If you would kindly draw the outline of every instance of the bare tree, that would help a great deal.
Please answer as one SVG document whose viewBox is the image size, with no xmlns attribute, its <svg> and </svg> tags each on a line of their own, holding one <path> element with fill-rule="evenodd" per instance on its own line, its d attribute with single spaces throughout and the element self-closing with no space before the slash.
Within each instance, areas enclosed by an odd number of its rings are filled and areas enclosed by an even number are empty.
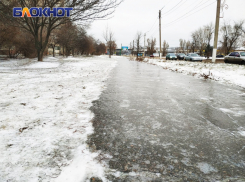
<svg viewBox="0 0 245 182">
<path fill-rule="evenodd" d="M 130 41 L 130 45 L 129 49 L 131 49 L 131 55 L 133 55 L 134 47 L 133 43 L 131 42 Z"/>
<path fill-rule="evenodd" d="M 191 34 L 192 42 L 191 44 L 192 52 L 196 52 L 194 51 L 197 50 L 199 45 L 199 41 L 198 43 L 199 39 L 198 31 L 196 31 Z"/>
<path fill-rule="evenodd" d="M 244 22 L 235 22 L 233 26 L 230 23 L 224 22 L 223 26 L 221 27 L 222 39 L 221 41 L 220 41 L 222 45 L 222 49 L 226 55 L 233 49 L 234 49 L 238 46 L 239 40 L 243 34 L 242 29 Z"/>
<path fill-rule="evenodd" d="M 8 49 L 8 51 L 9 57 L 14 58 L 15 58 L 20 54 L 24 55 L 26 57 L 31 58 L 35 57 L 35 50 L 32 48 L 35 47 L 33 38 L 30 36 L 29 36 L 28 32 L 22 29 L 18 29 L 17 27 L 10 26 L 10 25 L 3 22 L 2 22 L 0 18 L 0 48 Z M 3 54 L 6 54 L 6 50 L 5 53 Z"/>
<path fill-rule="evenodd" d="M 147 50 L 148 54 L 152 55 L 152 54 L 156 52 L 156 38 L 152 39 L 154 38 L 150 39 L 147 39 L 148 47 L 147 45 Z"/>
<path fill-rule="evenodd" d="M 12 24 L 14 26 L 18 26 L 28 31 L 34 37 L 35 45 L 37 52 L 38 57 L 38 61 L 43 61 L 43 54 L 46 48 L 52 31 L 61 25 L 69 21 L 76 21 L 82 24 L 98 19 L 101 19 L 106 17 L 114 12 L 116 7 L 123 1 L 121 0 L 91 0 L 87 1 L 83 0 L 13 0 L 5 1 L 0 0 L 0 14 L 1 18 L 6 19 L 8 23 Z M 63 6 L 74 8 L 72 12 L 70 17 L 57 17 L 53 16 L 49 17 L 33 17 L 29 18 L 26 16 L 22 18 L 15 18 L 12 16 L 13 12 L 13 7 L 29 7 L 27 8 L 36 7 L 48 7 L 52 8 L 57 7 L 65 7 Z"/>
<path fill-rule="evenodd" d="M 180 39 L 179 38 L 180 46 L 180 52 L 185 52 L 186 42 L 186 40 Z"/>
<path fill-rule="evenodd" d="M 74 56 L 74 51 L 76 44 L 77 37 L 78 31 L 78 30 L 76 26 L 71 23 L 73 22 L 68 22 L 62 26 L 61 27 L 57 34 L 57 41 L 63 48 L 63 54 L 64 56 L 68 56 L 72 53 Z"/>
<path fill-rule="evenodd" d="M 204 32 L 205 42 L 207 46 L 206 45 L 206 50 L 205 50 L 207 58 L 209 58 L 209 57 L 211 54 L 212 48 L 211 50 L 210 42 L 213 37 L 214 29 L 215 31 L 214 26 L 212 22 L 211 23 L 205 26 L 204 27 Z"/>
<path fill-rule="evenodd" d="M 188 40 L 186 43 L 186 48 L 188 54 L 191 50 L 192 45 L 190 41 Z"/>
<path fill-rule="evenodd" d="M 94 54 L 96 55 L 100 55 L 105 54 L 106 50 L 106 46 L 103 42 L 102 44 L 98 39 L 97 43 L 96 41 L 94 47 L 95 47 L 95 51 Z"/>
<path fill-rule="evenodd" d="M 196 33 L 197 35 L 198 42 L 197 40 L 199 50 L 199 54 L 202 56 L 204 51 L 205 51 L 207 45 L 205 41 L 205 37 L 206 39 L 205 34 L 205 29 L 203 28 L 199 28 Z"/>
<path fill-rule="evenodd" d="M 180 47 L 176 47 L 175 50 L 176 54 L 177 53 L 181 52 L 181 48 Z"/>
<path fill-rule="evenodd" d="M 53 31 L 50 36 L 49 40 L 48 47 L 52 48 L 53 52 L 53 57 L 55 57 L 55 48 L 57 45 L 58 44 L 57 33 Z"/>
<path fill-rule="evenodd" d="M 107 27 L 109 26 L 107 26 L 103 36 L 104 36 L 104 38 L 107 44 L 107 46 L 109 50 L 109 57 L 110 59 L 112 54 L 113 55 L 115 47 L 114 33 Z"/>
<path fill-rule="evenodd" d="M 167 51 L 167 50 L 169 47 L 169 45 L 166 41 L 165 39 L 163 42 L 162 52 L 164 57 L 165 55 L 166 57 Z"/>
<path fill-rule="evenodd" d="M 142 33 L 140 32 L 139 31 L 136 35 L 135 41 L 136 51 L 137 56 L 136 54 L 137 57 L 137 61 L 138 60 L 138 56 L 141 49 L 142 48 L 141 45 Z"/>
</svg>

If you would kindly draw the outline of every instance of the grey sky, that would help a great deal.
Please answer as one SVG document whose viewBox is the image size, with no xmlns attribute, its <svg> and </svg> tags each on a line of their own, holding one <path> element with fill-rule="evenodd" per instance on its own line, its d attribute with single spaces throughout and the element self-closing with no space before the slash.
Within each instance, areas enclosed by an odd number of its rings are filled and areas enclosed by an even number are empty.
<svg viewBox="0 0 245 182">
<path fill-rule="evenodd" d="M 135 37 L 137 32 L 139 31 L 146 34 L 146 38 L 157 38 L 157 45 L 159 45 L 159 22 L 158 17 L 159 11 L 163 6 L 162 15 L 162 43 L 165 39 L 171 47 L 179 46 L 179 38 L 190 40 L 191 32 L 211 22 L 215 23 L 217 0 L 125 0 L 116 10 L 111 19 L 107 20 L 100 20 L 92 23 L 88 33 L 92 35 L 97 39 L 104 41 L 103 34 L 106 26 L 108 25 L 115 35 L 116 42 L 118 46 L 129 46 L 130 42 L 132 42 Z M 220 24 L 222 24 L 224 20 L 232 22 L 235 21 L 245 20 L 245 0 L 226 0 L 226 4 L 229 6 L 228 10 L 224 9 L 224 18 L 221 18 Z M 142 40 L 142 46 L 143 44 L 143 38 Z M 223 4 L 224 0 L 222 0 Z"/>
</svg>

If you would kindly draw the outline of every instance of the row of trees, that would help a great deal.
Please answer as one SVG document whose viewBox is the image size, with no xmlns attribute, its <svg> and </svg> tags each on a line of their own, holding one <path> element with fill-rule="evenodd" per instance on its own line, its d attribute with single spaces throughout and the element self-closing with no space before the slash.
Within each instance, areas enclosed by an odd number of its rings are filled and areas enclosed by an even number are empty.
<svg viewBox="0 0 245 182">
<path fill-rule="evenodd" d="M 215 28 L 213 23 L 211 23 L 199 28 L 191 33 L 191 40 L 179 39 L 179 47 L 175 48 L 177 53 L 181 53 L 198 52 L 202 56 L 206 56 L 209 58 L 212 54 L 212 50 L 211 41 L 213 41 Z M 232 24 L 228 22 L 225 22 L 221 25 L 219 35 L 219 41 L 220 47 L 218 48 L 220 54 L 224 54 L 226 55 L 233 50 L 234 50 L 240 46 L 245 46 L 245 35 L 244 20 L 239 22 L 235 22 Z M 133 53 L 135 53 L 138 57 L 138 53 L 144 50 L 145 51 L 143 46 L 139 43 L 142 41 L 143 37 L 141 32 L 138 32 L 133 43 L 134 44 L 130 43 L 130 47 Z M 151 55 L 157 52 L 156 43 L 156 38 L 150 38 L 152 39 L 147 39 L 147 43 L 146 48 L 147 49 L 146 54 Z M 162 54 L 164 57 L 167 53 L 167 49 L 169 48 L 169 44 L 164 40 L 162 44 Z"/>
<path fill-rule="evenodd" d="M 194 52 L 198 51 L 200 55 L 204 55 L 208 57 L 211 56 L 212 52 L 211 41 L 213 40 L 214 32 L 215 29 L 213 23 L 211 23 L 198 29 L 191 33 L 191 41 L 187 41 L 182 39 L 179 40 L 180 44 L 176 51 L 179 52 Z M 244 22 L 242 21 L 240 22 L 235 22 L 232 24 L 228 22 L 225 22 L 221 25 L 219 33 L 219 41 L 220 45 L 218 49 L 220 52 L 220 54 L 224 54 L 226 55 L 233 50 L 234 50 L 240 46 L 245 46 L 245 32 L 243 26 L 244 26 Z"/>
<path fill-rule="evenodd" d="M 143 38 L 141 31 L 136 34 L 135 40 L 134 38 L 133 43 L 130 43 L 130 49 L 132 50 L 132 54 L 136 54 L 138 60 L 138 54 L 143 51 L 144 52 L 145 52 L 144 48 L 145 47 L 141 45 L 141 42 Z M 157 52 L 156 45 L 156 38 L 148 38 L 147 41 L 146 50 L 146 54 L 151 55 Z M 162 46 L 162 55 L 166 55 L 167 53 L 167 49 L 169 48 L 169 44 L 164 39 Z"/>
<path fill-rule="evenodd" d="M 67 22 L 67 23 L 61 26 L 61 28 L 54 31 L 52 33 L 49 40 L 48 47 L 52 48 L 53 50 L 53 54 L 54 56 L 54 51 L 56 46 L 58 45 L 63 48 L 62 49 L 63 55 L 64 55 L 68 56 L 72 54 L 73 56 L 76 55 L 100 55 L 105 53 L 106 51 L 106 45 L 98 40 L 95 40 L 93 37 L 89 36 L 84 28 L 79 27 L 71 22 Z"/>
<path fill-rule="evenodd" d="M 2 24 L 7 24 L 12 27 L 16 27 L 21 28 L 24 34 L 29 34 L 29 38 L 33 43 L 36 50 L 36 54 L 38 58 L 38 61 L 42 61 L 44 53 L 49 43 L 51 35 L 56 33 L 53 32 L 63 26 L 73 22 L 77 22 L 80 24 L 84 25 L 94 20 L 102 19 L 110 15 L 114 12 L 116 7 L 123 1 L 121 0 L 91 0 L 87 1 L 81 0 L 22 0 L 0 0 L 0 15 Z M 40 7 L 44 8 L 47 7 L 51 8 L 58 7 L 69 7 L 73 8 L 73 10 L 70 17 L 53 17 L 55 16 L 47 17 L 34 17 L 28 18 L 25 14 L 25 17 L 21 18 L 14 18 L 12 14 L 13 14 L 13 7 L 29 7 L 27 8 L 36 7 Z M 74 51 L 76 50 L 67 45 L 68 50 Z M 86 40 L 89 41 L 90 37 Z M 81 35 L 81 32 L 77 33 Z"/>
<path fill-rule="evenodd" d="M 61 53 L 65 56 L 82 54 L 80 55 L 100 55 L 106 53 L 106 45 L 98 40 L 95 40 L 93 37 L 89 36 L 84 28 L 79 27 L 71 22 L 67 22 L 55 30 L 50 34 L 47 45 L 44 51 L 44 55 L 48 53 L 48 48 L 53 48 L 53 56 L 55 56 L 55 50 L 58 46 L 62 49 Z M 35 48 L 35 43 L 34 39 L 29 32 L 23 29 L 6 24 L 0 23 L 0 47 L 5 47 L 8 51 L 9 57 L 14 58 L 21 54 L 22 54 L 26 57 L 32 58 L 37 56 L 37 51 Z"/>
</svg>

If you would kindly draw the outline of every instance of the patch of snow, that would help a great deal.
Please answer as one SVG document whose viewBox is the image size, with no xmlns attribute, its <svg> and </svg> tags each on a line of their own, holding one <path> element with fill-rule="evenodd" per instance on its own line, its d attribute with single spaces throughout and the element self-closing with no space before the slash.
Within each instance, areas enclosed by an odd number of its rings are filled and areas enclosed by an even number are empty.
<svg viewBox="0 0 245 182">
<path fill-rule="evenodd" d="M 203 162 L 200 163 L 199 162 L 197 166 L 200 170 L 201 171 L 206 174 L 208 174 L 214 172 L 218 172 L 217 169 L 214 168 L 214 167 L 207 163 Z"/>
<path fill-rule="evenodd" d="M 12 60 L 4 62 L 0 62 L 0 95 L 0 128 L 0 181 L 18 181 L 22 182 L 39 181 L 45 182 L 54 181 L 68 181 L 77 182 L 84 181 L 93 176 L 104 179 L 104 164 L 97 163 L 95 158 L 99 153 L 93 153 L 89 152 L 86 142 L 87 136 L 93 133 L 93 127 L 91 121 L 94 115 L 89 109 L 92 105 L 92 101 L 98 99 L 102 91 L 106 88 L 105 81 L 108 79 L 110 71 L 116 66 L 117 60 L 105 57 L 98 59 L 97 57 L 87 58 L 45 58 L 42 63 L 32 60 Z"/>
<path fill-rule="evenodd" d="M 97 163 L 94 159 L 98 156 L 98 153 L 92 153 L 83 145 L 77 149 L 76 157 L 73 160 L 69 167 L 65 168 L 64 169 L 59 176 L 59 177 L 51 181 L 58 182 L 77 182 L 84 181 L 88 180 L 88 177 L 95 177 L 93 176 L 99 177 L 104 181 L 106 181 L 106 178 L 104 176 L 104 169 L 102 165 Z"/>
<path fill-rule="evenodd" d="M 35 69 L 42 69 L 55 68 L 59 66 L 60 64 L 57 62 L 35 62 L 37 63 L 33 63 L 27 66 L 24 67 L 27 69 L 32 69 L 30 68 Z"/>
<path fill-rule="evenodd" d="M 217 64 L 209 63 L 198 62 L 180 61 L 169 61 L 162 62 L 158 59 L 150 59 L 146 61 L 148 62 L 148 63 L 157 65 L 163 67 L 163 68 L 188 75 L 192 75 L 196 77 L 202 78 L 205 76 L 210 79 L 218 81 L 236 85 L 245 88 L 245 65 L 227 64 L 221 63 Z"/>
<path fill-rule="evenodd" d="M 240 134 L 243 136 L 245 136 L 245 131 L 239 131 L 239 135 Z"/>
</svg>

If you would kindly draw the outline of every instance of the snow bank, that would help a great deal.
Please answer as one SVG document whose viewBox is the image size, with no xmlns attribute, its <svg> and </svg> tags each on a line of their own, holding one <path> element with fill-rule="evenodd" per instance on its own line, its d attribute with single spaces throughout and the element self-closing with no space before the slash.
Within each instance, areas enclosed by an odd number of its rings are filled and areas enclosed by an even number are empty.
<svg viewBox="0 0 245 182">
<path fill-rule="evenodd" d="M 210 79 L 236 85 L 245 88 L 245 66 L 243 65 L 227 64 L 221 63 L 217 64 L 209 63 L 196 62 L 182 61 L 172 61 L 160 62 L 160 60 L 154 59 L 150 59 L 146 61 L 148 62 L 148 63 L 157 65 L 169 70 L 179 72 L 185 74 L 203 78 Z"/>
<path fill-rule="evenodd" d="M 89 109 L 92 105 L 92 101 L 98 99 L 100 94 L 105 87 L 105 81 L 108 77 L 110 72 L 116 65 L 117 61 L 106 57 L 100 58 L 94 57 L 92 58 L 67 58 L 69 59 L 45 58 L 42 63 L 31 60 L 13 60 L 0 62 L 0 126 L 0 181 L 24 182 L 39 181 L 45 182 L 51 181 L 55 181 L 59 182 L 66 181 L 78 182 L 87 180 L 93 176 L 104 179 L 104 166 L 93 159 L 100 154 L 89 152 L 86 144 L 87 136 L 93 133 L 92 123 L 89 121 L 93 118 L 93 114 Z"/>
</svg>

